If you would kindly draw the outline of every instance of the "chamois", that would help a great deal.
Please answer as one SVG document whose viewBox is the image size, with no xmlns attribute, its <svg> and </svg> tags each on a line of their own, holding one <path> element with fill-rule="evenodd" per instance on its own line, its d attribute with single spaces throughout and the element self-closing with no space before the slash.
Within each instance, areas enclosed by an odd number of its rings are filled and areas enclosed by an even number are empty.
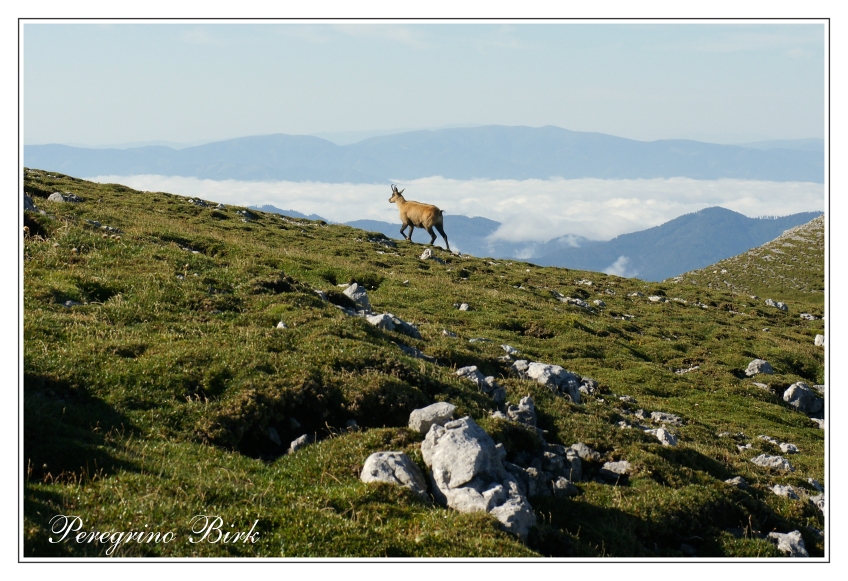
<svg viewBox="0 0 848 581">
<path fill-rule="evenodd" d="M 443 238 L 446 244 L 446 249 L 450 251 L 448 240 L 443 228 L 443 211 L 435 206 L 412 201 L 406 201 L 402 194 L 405 189 L 400 191 L 392 184 L 393 193 L 388 202 L 397 204 L 402 224 L 400 232 L 409 242 L 415 227 L 424 228 L 431 236 L 430 246 L 432 246 L 436 238 L 433 228 L 435 227 Z M 406 226 L 410 227 L 409 236 L 405 234 Z"/>
</svg>

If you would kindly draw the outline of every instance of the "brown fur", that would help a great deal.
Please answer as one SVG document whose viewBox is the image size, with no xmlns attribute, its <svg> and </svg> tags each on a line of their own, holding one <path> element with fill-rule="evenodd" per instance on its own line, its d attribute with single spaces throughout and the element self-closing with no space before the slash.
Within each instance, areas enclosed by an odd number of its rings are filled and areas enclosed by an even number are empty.
<svg viewBox="0 0 848 581">
<path fill-rule="evenodd" d="M 415 227 L 424 228 L 431 236 L 430 246 L 432 246 L 436 238 L 433 228 L 435 227 L 444 239 L 447 250 L 450 250 L 448 240 L 443 228 L 443 211 L 435 206 L 414 201 L 407 201 L 402 195 L 403 190 L 399 191 L 392 185 L 393 194 L 389 200 L 390 203 L 396 203 L 398 208 L 402 225 L 400 232 L 407 240 L 411 241 L 411 237 Z M 406 227 L 410 227 L 409 235 L 405 234 Z"/>
</svg>

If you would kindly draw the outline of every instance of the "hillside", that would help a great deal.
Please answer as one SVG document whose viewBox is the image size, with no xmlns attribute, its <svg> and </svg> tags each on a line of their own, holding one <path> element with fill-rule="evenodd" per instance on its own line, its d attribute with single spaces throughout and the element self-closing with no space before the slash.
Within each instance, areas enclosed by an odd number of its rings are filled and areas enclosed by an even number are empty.
<svg viewBox="0 0 848 581">
<path fill-rule="evenodd" d="M 726 289 L 672 282 L 653 283 L 596 273 L 453 255 L 434 248 L 434 259 L 423 260 L 421 244 L 395 243 L 378 234 L 156 192 L 139 192 L 117 184 L 97 184 L 42 170 L 25 170 L 24 184 L 38 209 L 26 211 L 24 247 L 23 554 L 28 557 L 136 556 L 295 557 L 753 557 L 782 556 L 767 534 L 798 531 L 810 556 L 823 556 L 825 521 L 809 479 L 824 482 L 824 430 L 780 397 L 794 383 L 823 384 L 824 352 L 812 342 L 823 321 L 800 319 L 798 313 L 822 313 L 823 294 L 769 295 L 788 304 L 787 313 Z M 361 482 L 364 461 L 375 451 L 404 451 L 424 474 L 431 459 L 421 448 L 424 435 L 407 427 L 410 412 L 436 402 L 449 402 L 503 446 L 497 465 L 519 472 L 536 523 L 524 540 L 503 530 L 492 512 L 459 513 L 397 484 Z M 69 541 L 49 543 L 55 515 L 79 515 L 82 531 L 173 531 L 174 542 L 109 544 Z M 563 366 L 582 378 L 583 393 L 563 393 L 517 373 L 519 359 Z M 253 543 L 189 543 L 193 516 L 220 515 L 225 531 L 258 531 Z M 374 313 L 392 313 L 400 322 L 379 327 L 353 312 L 354 303 L 339 285 L 355 282 L 365 288 Z M 455 370 L 473 364 L 504 389 L 505 400 L 457 375 Z M 787 456 L 794 471 L 766 468 L 751 462 L 762 454 Z M 769 361 L 775 372 L 747 377 L 743 371 L 755 357 Z M 79 196 L 78 203 L 46 200 L 54 191 Z M 790 486 L 797 499 L 775 494 L 775 485 Z M 286 455 L 289 442 L 316 441 Z M 536 402 L 531 424 L 525 395 Z M 724 481 L 742 477 L 748 487 Z"/>
<path fill-rule="evenodd" d="M 684 274 L 681 278 L 691 284 L 704 285 L 710 288 L 724 288 L 736 292 L 761 294 L 778 293 L 785 297 L 794 297 L 804 293 L 824 293 L 824 256 L 825 236 L 824 219 L 823 215 L 806 223 L 787 230 L 773 240 L 761 246 L 707 267 Z"/>
<path fill-rule="evenodd" d="M 546 253 L 545 247 L 538 249 L 535 261 L 539 264 L 591 270 L 604 270 L 623 257 L 627 258 L 626 267 L 627 276 L 635 276 L 645 280 L 660 281 L 746 251 L 776 237 L 785 230 L 813 219 L 819 213 L 811 212 L 795 214 L 774 219 L 756 219 L 719 207 L 712 207 L 693 213 L 684 215 L 658 226 L 641 231 L 621 235 L 609 241 L 592 243 L 583 247 L 555 246 L 554 252 Z M 556 240 L 548 244 L 553 247 Z"/>
<path fill-rule="evenodd" d="M 571 131 L 557 127 L 491 126 L 415 131 L 375 137 L 344 146 L 313 136 L 279 134 L 245 137 L 179 149 L 157 146 L 122 149 L 92 149 L 53 144 L 24 146 L 25 164 L 31 167 L 49 167 L 80 176 L 156 174 L 210 179 L 316 181 L 331 183 L 384 183 L 437 176 L 452 179 L 548 179 L 552 177 L 622 179 L 685 177 L 708 180 L 724 178 L 778 181 L 824 182 L 823 152 L 780 149 L 766 150 L 685 140 L 637 141 L 604 134 Z"/>
</svg>

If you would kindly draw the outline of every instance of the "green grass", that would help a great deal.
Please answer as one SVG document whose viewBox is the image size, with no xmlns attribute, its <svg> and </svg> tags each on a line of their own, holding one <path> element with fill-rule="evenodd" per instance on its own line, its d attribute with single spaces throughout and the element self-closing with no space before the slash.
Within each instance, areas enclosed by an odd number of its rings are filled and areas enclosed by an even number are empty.
<svg viewBox="0 0 848 581">
<path fill-rule="evenodd" d="M 808 476 L 824 481 L 823 432 L 780 400 L 781 391 L 795 381 L 824 382 L 823 350 L 812 343 L 823 322 L 800 320 L 799 312 L 823 313 L 823 299 L 821 282 L 807 267 L 790 277 L 809 281 L 802 290 L 783 279 L 745 275 L 744 283 L 760 295 L 789 303 L 788 314 L 768 307 L 737 289 L 676 282 L 652 283 L 601 274 L 435 252 L 446 264 L 418 260 L 423 246 L 399 242 L 395 250 L 373 242 L 363 230 L 255 212 L 256 220 L 244 223 L 235 208 L 200 208 L 180 196 L 98 184 L 37 170 L 25 173 L 25 189 L 48 214 L 27 213 L 24 258 L 24 555 L 29 556 L 103 556 L 107 546 L 48 542 L 51 516 L 79 514 L 88 530 L 174 530 L 177 542 L 123 546 L 116 552 L 126 556 L 227 556 L 316 557 L 681 556 L 681 542 L 697 547 L 699 556 L 776 556 L 776 549 L 753 532 L 801 530 L 810 554 L 821 556 L 824 548 L 807 527 L 825 528 L 822 515 L 806 502 L 781 499 L 768 490 L 775 483 L 805 487 Z M 422 465 L 417 436 L 405 429 L 409 411 L 436 401 L 451 401 L 515 453 L 535 445 L 518 427 L 487 418 L 496 405 L 452 372 L 470 363 L 499 378 L 512 402 L 532 393 L 548 442 L 590 444 L 608 460 L 628 459 L 636 470 L 628 486 L 616 487 L 585 481 L 573 499 L 532 498 L 539 524 L 524 545 L 485 514 L 465 515 L 425 502 L 397 487 L 362 484 L 357 477 L 368 454 L 379 450 L 405 449 Z M 523 358 L 558 364 L 599 382 L 604 393 L 575 406 L 534 383 L 509 377 L 500 343 L 520 349 Z M 420 327 L 421 340 L 377 329 L 321 300 L 312 289 L 328 291 L 333 302 L 344 302 L 337 283 L 364 283 L 375 312 L 389 312 Z M 258 522 L 256 544 L 189 544 L 189 521 L 196 514 L 218 514 L 238 531 Z M 615 425 L 638 409 L 675 413 L 684 419 L 678 448 L 664 448 L 651 436 Z M 770 473 L 747 460 L 777 448 L 756 438 L 761 433 L 796 444 L 802 453 L 789 457 L 797 471 L 787 475 Z M 755 356 L 772 362 L 776 375 L 755 377 L 773 390 L 761 390 L 741 373 Z M 607 307 L 591 312 L 555 300 L 553 290 L 568 296 L 605 300 Z M 292 455 L 283 455 L 288 442 L 307 432 L 320 441 Z M 44 197 L 57 190 L 80 194 L 82 204 L 50 203 Z M 396 343 L 417 347 L 437 359 L 437 364 L 405 356 Z M 753 448 L 743 453 L 720 432 L 744 432 Z M 752 485 L 746 492 L 733 489 L 722 481 L 740 474 Z M 119 239 L 85 220 L 120 229 Z M 804 248 L 823 262 L 823 244 Z M 284 443 L 280 448 L 267 435 L 272 426 Z M 652 294 L 665 294 L 669 303 L 650 303 Z M 469 302 L 471 312 L 453 309 L 456 302 Z M 621 402 L 612 394 L 633 396 L 635 404 Z M 700 368 L 683 376 L 673 372 L 695 365 Z M 361 430 L 344 429 L 355 418 Z M 745 530 L 739 539 L 727 529 Z M 469 343 L 476 336 L 492 342 Z"/>
</svg>

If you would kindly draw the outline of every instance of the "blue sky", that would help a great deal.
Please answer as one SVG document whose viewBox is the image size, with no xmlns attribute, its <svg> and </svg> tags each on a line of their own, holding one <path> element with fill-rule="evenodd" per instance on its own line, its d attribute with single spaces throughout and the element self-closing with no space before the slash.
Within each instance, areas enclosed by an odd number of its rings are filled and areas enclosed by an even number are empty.
<svg viewBox="0 0 848 581">
<path fill-rule="evenodd" d="M 439 127 L 452 124 L 555 125 L 573 130 L 602 132 L 641 140 L 687 138 L 724 143 L 777 139 L 824 137 L 824 24 L 631 24 L 618 24 L 455 24 L 391 23 L 369 24 L 63 24 L 29 23 L 24 25 L 24 143 L 69 143 L 97 145 L 160 140 L 187 143 L 278 132 L 293 134 Z"/>
</svg>

